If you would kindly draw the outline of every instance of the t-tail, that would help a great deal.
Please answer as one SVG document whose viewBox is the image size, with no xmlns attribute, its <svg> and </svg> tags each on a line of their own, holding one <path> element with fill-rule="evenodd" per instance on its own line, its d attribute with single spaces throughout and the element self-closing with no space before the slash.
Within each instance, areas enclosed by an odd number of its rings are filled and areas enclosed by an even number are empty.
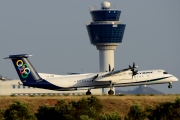
<svg viewBox="0 0 180 120">
<path fill-rule="evenodd" d="M 26 84 L 39 81 L 43 80 L 41 78 L 36 71 L 28 59 L 29 56 L 33 56 L 32 55 L 24 54 L 20 54 L 16 55 L 8 55 L 10 56 L 4 59 L 11 59 L 17 72 L 19 77 L 23 84 Z"/>
</svg>

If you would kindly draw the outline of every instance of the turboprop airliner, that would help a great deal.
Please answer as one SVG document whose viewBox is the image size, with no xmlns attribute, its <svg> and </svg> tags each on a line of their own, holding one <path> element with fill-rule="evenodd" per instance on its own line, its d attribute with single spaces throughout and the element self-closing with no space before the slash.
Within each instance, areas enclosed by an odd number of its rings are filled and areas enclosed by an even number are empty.
<svg viewBox="0 0 180 120">
<path fill-rule="evenodd" d="M 17 55 L 9 55 L 9 57 L 4 58 L 7 59 L 11 59 L 22 83 L 19 83 L 25 86 L 47 89 L 61 91 L 69 91 L 74 90 L 87 89 L 86 95 L 90 95 L 91 94 L 90 90 L 92 89 L 101 88 L 110 88 L 110 89 L 107 94 L 114 94 L 113 87 L 135 86 L 142 85 L 158 84 L 169 83 L 168 88 L 172 88 L 172 83 L 178 81 L 178 79 L 174 76 L 170 74 L 169 74 L 164 70 L 151 70 L 141 71 L 135 70 L 137 67 L 134 62 L 132 66 L 129 65 L 129 67 L 125 69 L 119 70 L 114 71 L 114 68 L 112 71 L 109 65 L 109 72 L 92 73 L 82 74 L 63 75 L 47 74 L 39 74 L 34 68 L 28 59 L 28 57 L 33 55 L 23 54 L 19 54 Z"/>
</svg>

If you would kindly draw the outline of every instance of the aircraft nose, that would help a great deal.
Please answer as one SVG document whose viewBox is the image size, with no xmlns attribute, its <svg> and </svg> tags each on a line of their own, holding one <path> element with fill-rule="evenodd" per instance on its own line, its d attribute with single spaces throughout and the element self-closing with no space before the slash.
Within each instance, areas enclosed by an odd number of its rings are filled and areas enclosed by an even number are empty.
<svg viewBox="0 0 180 120">
<path fill-rule="evenodd" d="M 174 81 L 178 81 L 178 78 L 174 77 Z"/>
</svg>

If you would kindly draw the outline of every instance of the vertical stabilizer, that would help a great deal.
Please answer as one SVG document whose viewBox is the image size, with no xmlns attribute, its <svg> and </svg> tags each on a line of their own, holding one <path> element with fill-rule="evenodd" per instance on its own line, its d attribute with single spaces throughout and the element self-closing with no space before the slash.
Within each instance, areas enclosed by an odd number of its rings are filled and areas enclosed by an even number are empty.
<svg viewBox="0 0 180 120">
<path fill-rule="evenodd" d="M 25 83 L 38 81 L 42 79 L 41 78 L 36 71 L 28 59 L 29 55 L 30 56 L 32 55 L 24 54 L 21 54 L 17 55 L 8 55 L 10 56 L 4 59 L 11 59 L 17 72 L 20 79 L 24 84 L 25 81 Z"/>
</svg>

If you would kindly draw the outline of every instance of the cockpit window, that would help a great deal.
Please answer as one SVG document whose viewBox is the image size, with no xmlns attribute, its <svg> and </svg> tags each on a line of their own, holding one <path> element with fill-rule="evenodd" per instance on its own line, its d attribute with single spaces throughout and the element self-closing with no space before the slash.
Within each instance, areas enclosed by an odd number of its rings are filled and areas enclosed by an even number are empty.
<svg viewBox="0 0 180 120">
<path fill-rule="evenodd" d="M 167 72 L 163 72 L 163 74 L 169 74 Z"/>
</svg>

